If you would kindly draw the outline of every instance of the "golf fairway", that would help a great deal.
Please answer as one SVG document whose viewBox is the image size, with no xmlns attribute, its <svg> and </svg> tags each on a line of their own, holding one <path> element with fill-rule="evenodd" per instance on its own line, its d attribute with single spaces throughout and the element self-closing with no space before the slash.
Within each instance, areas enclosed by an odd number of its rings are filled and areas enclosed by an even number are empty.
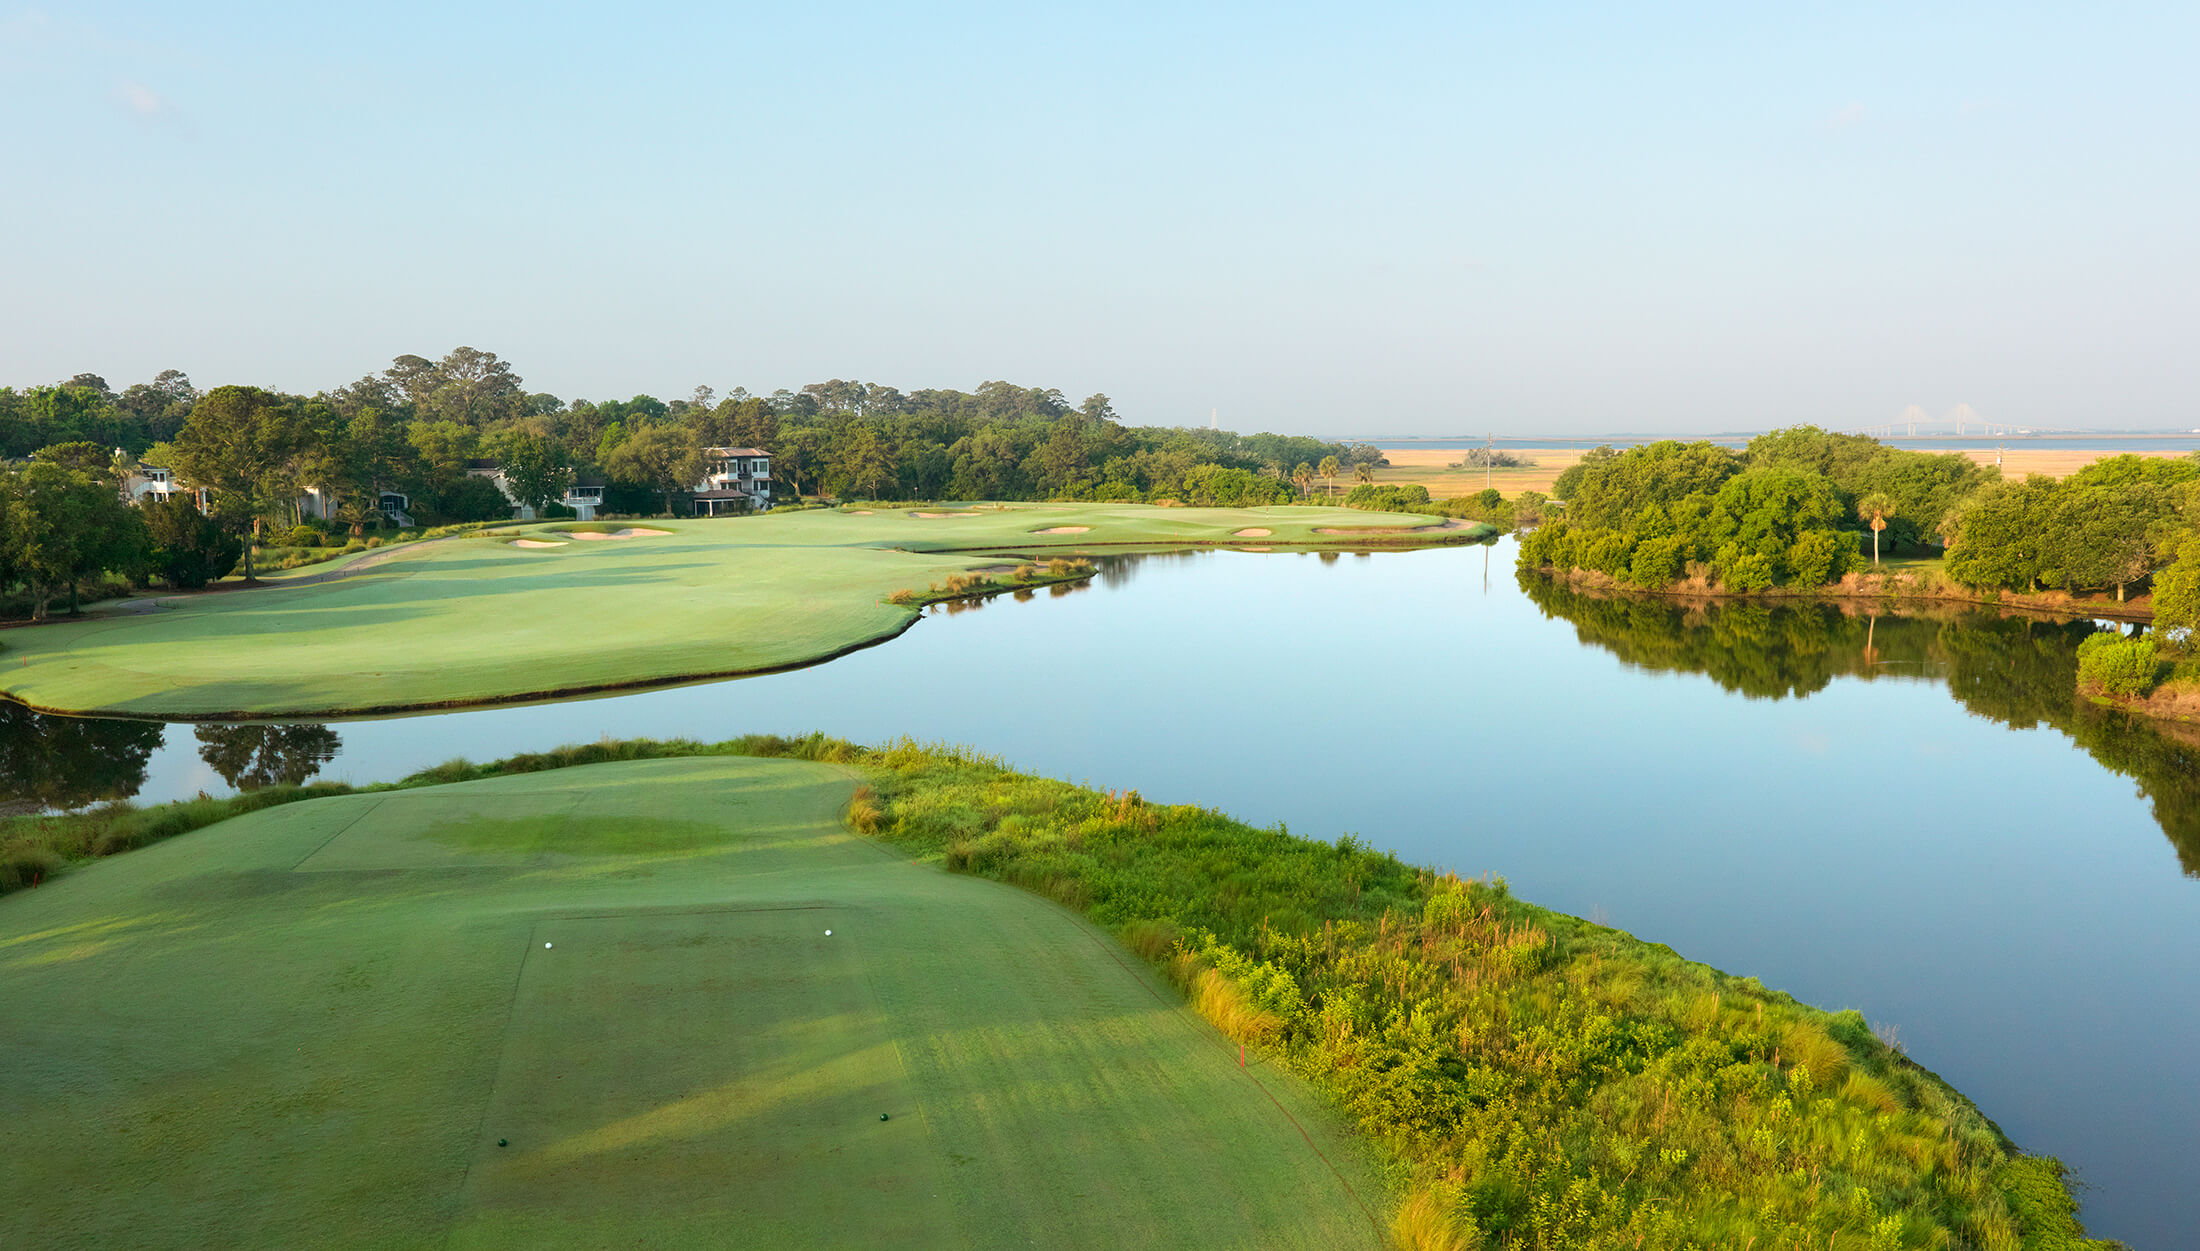
<svg viewBox="0 0 2200 1251">
<path fill-rule="evenodd" d="M 548 546 L 523 548 L 499 538 L 465 538 L 413 545 L 260 588 L 163 596 L 91 618 L 10 629 L 0 641 L 0 692 L 40 710 L 181 719 L 284 715 L 303 718 L 479 704 L 757 672 L 810 663 L 890 639 L 914 622 L 918 609 L 889 602 L 892 595 L 1019 559 L 975 553 L 1010 551 L 1038 556 L 1143 545 L 1244 544 L 1240 531 L 1259 530 L 1262 545 L 1464 541 L 1489 533 L 1486 527 L 1445 528 L 1440 518 L 1313 507 L 1214 509 L 1034 504 L 955 512 L 814 510 L 715 520 L 655 521 L 637 538 L 582 541 L 553 521 L 498 532 Z"/>
<path fill-rule="evenodd" d="M 0 1246 L 909 1246 L 1334 1247 L 1378 1245 L 1383 1198 L 1343 1127 L 1290 1077 L 1239 1057 L 1135 957 L 1060 907 L 1029 893 L 920 866 L 852 834 L 840 819 L 855 782 L 849 770 L 802 762 L 715 757 L 601 765 L 277 806 L 100 863 L 0 901 Z"/>
</svg>

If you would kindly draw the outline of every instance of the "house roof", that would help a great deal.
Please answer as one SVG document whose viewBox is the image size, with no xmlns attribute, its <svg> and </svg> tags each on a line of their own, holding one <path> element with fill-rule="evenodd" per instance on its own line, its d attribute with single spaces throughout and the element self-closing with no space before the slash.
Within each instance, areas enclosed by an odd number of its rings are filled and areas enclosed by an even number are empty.
<svg viewBox="0 0 2200 1251">
<path fill-rule="evenodd" d="M 691 493 L 692 498 L 700 500 L 725 499 L 746 499 L 751 496 L 751 492 L 742 490 L 724 489 L 715 489 Z"/>
<path fill-rule="evenodd" d="M 706 456 L 718 456 L 769 457 L 770 453 L 761 449 L 749 447 L 709 447 L 702 450 Z"/>
<path fill-rule="evenodd" d="M 471 470 L 493 470 L 501 468 L 501 462 L 495 459 L 485 458 L 469 458 L 466 463 L 466 469 Z"/>
<path fill-rule="evenodd" d="M 574 480 L 572 485 L 577 488 L 598 488 L 605 487 L 609 484 L 606 479 L 598 477 L 582 477 Z"/>
</svg>

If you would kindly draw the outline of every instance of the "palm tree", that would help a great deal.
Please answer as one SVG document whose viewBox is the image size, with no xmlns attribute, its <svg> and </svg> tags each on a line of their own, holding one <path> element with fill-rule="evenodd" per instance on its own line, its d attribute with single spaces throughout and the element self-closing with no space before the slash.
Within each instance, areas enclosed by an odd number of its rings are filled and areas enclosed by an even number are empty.
<svg viewBox="0 0 2200 1251">
<path fill-rule="evenodd" d="M 1371 484 L 1373 480 L 1373 465 L 1368 462 L 1362 461 L 1356 463 L 1354 467 L 1356 481 L 1360 484 Z"/>
<path fill-rule="evenodd" d="M 1309 491 L 1314 474 L 1312 466 L 1305 462 L 1301 462 L 1293 471 L 1292 478 L 1303 498 Z"/>
<path fill-rule="evenodd" d="M 1334 480 L 1341 471 L 1341 465 L 1336 455 L 1325 456 L 1320 463 L 1318 471 L 1325 480 L 1329 494 L 1334 496 Z"/>
<path fill-rule="evenodd" d="M 1873 534 L 1874 567 L 1879 564 L 1879 535 L 1886 527 L 1886 518 L 1895 512 L 1897 503 L 1884 493 L 1874 492 L 1859 500 L 1857 509 L 1860 519 L 1868 521 Z"/>
</svg>

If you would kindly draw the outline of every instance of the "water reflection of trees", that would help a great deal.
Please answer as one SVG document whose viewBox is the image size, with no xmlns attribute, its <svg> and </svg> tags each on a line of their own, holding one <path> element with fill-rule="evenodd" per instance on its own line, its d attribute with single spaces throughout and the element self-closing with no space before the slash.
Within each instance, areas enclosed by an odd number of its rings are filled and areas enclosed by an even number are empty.
<svg viewBox="0 0 2200 1251">
<path fill-rule="evenodd" d="M 200 758 L 237 791 L 250 791 L 273 785 L 299 785 L 317 774 L 325 763 L 338 754 L 342 743 L 335 730 L 320 724 L 241 724 L 233 725 L 202 725 L 195 728 Z"/>
<path fill-rule="evenodd" d="M 2152 804 L 2153 813 L 2189 875 L 2200 876 L 2200 730 L 2153 721 L 2098 707 L 2076 693 L 2076 648 L 2097 626 L 2090 622 L 2056 622 L 1972 608 L 1896 616 L 1853 604 L 1752 602 L 1694 603 L 1653 597 L 1590 595 L 1539 575 L 1523 573 L 1520 586 L 1545 615 L 1572 623 L 1581 642 L 1603 648 L 1638 668 L 1705 674 L 1726 689 L 1759 698 L 1808 697 L 1838 677 L 1938 679 L 1968 711 L 2021 729 L 2047 725 L 2064 734 L 2106 767 L 2133 779 Z"/>
<path fill-rule="evenodd" d="M 164 727 L 161 723 L 44 715 L 16 703 L 0 701 L 0 813 L 24 813 L 52 809 L 65 810 L 134 796 L 144 783 L 148 760 L 163 741 Z"/>
</svg>

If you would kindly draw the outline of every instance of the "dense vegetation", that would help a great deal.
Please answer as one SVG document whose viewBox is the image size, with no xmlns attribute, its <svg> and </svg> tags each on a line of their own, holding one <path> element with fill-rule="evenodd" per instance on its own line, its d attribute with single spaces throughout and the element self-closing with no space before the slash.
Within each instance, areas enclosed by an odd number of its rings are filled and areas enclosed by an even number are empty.
<svg viewBox="0 0 2200 1251">
<path fill-rule="evenodd" d="M 1833 434 L 1807 426 L 1760 435 L 1739 453 L 1707 442 L 1664 441 L 1622 451 L 1598 447 L 1559 476 L 1553 490 L 1565 508 L 1522 541 L 1522 566 L 1591 570 L 1636 587 L 1662 587 L 1690 577 L 1735 593 L 1781 586 L 1814 587 L 1838 580 L 1862 560 L 1868 534 L 1898 550 L 1923 546 L 1954 502 L 1986 480 L 1986 472 L 1959 455 L 1904 452 L 1858 436 Z"/>
<path fill-rule="evenodd" d="M 622 514 L 670 513 L 703 475 L 703 447 L 756 446 L 773 454 L 775 497 L 1170 502 L 1204 506 L 1265 506 L 1333 493 L 1347 466 L 1380 461 L 1377 449 L 1291 436 L 1123 425 L 1104 394 L 1072 406 L 1058 391 L 989 381 L 973 391 L 899 389 L 837 380 L 764 396 L 699 387 L 684 399 L 570 400 L 528 391 L 509 363 L 464 346 L 435 361 L 408 354 L 380 373 L 306 397 L 242 385 L 199 392 L 179 370 L 116 393 L 96 374 L 20 391 L 0 387 L 0 457 L 26 462 L 0 478 L 0 595 L 18 586 L 21 609 L 40 617 L 52 599 L 97 585 L 103 594 L 157 577 L 175 587 L 203 586 L 279 543 L 302 549 L 384 525 L 383 492 L 404 494 L 409 516 L 429 525 L 507 518 L 512 504 L 496 486 L 467 468 L 477 458 L 498 461 L 515 496 L 548 514 L 576 477 L 605 481 L 606 510 Z M 212 493 L 211 525 L 117 508 L 122 473 L 140 458 Z M 308 488 L 323 491 L 333 517 L 307 519 L 299 503 Z"/>
<path fill-rule="evenodd" d="M 849 815 L 858 829 L 947 866 L 1041 891 L 1112 929 L 1174 979 L 1218 1028 L 1327 1091 L 1383 1152 L 1402 1196 L 1394 1231 L 1415 1247 L 2062 1247 L 2087 1245 L 2055 1161 L 2018 1155 L 1968 1101 L 1876 1039 L 1856 1012 L 1827 1014 L 1623 934 L 1513 900 L 1500 881 L 1466 881 L 1413 868 L 1348 837 L 1330 845 L 1248 826 L 1196 806 L 1164 806 L 1017 774 L 966 752 L 905 744 L 874 751 L 815 737 L 696 743 L 600 743 L 478 767 L 459 761 L 406 779 L 411 786 L 648 755 L 753 754 L 844 761 L 870 774 Z M 256 806 L 338 789 L 271 788 L 233 801 L 199 801 L 141 812 L 111 808 L 42 823 L 73 846 L 114 850 Z"/>
<path fill-rule="evenodd" d="M 2200 518 L 2200 461 L 2125 455 L 2103 459 L 2059 481 L 2035 475 L 2021 482 L 1993 482 L 1962 503 L 1947 521 L 1948 571 L 1951 577 L 1974 588 L 2022 591 L 2051 587 L 2074 591 L 2114 590 L 2121 600 L 2127 588 L 2176 559 Z"/>
<path fill-rule="evenodd" d="M 2013 483 L 1959 455 L 1906 452 L 1867 438 L 1799 427 L 1759 436 L 1738 453 L 1709 443 L 1662 442 L 1622 451 L 1599 447 L 1561 475 L 1554 486 L 1564 510 L 1522 543 L 1522 567 L 1595 571 L 1625 585 L 1657 589 L 1685 581 L 1730 592 L 1826 585 L 1888 553 L 1946 552 L 1946 576 L 1974 592 L 2112 592 L 2122 601 L 2131 587 L 2152 578 L 2165 595 L 2155 609 L 2166 625 L 2187 631 L 2200 622 L 2200 460 L 2124 455 L 2103 459 L 2059 481 L 2038 475 Z"/>
</svg>

